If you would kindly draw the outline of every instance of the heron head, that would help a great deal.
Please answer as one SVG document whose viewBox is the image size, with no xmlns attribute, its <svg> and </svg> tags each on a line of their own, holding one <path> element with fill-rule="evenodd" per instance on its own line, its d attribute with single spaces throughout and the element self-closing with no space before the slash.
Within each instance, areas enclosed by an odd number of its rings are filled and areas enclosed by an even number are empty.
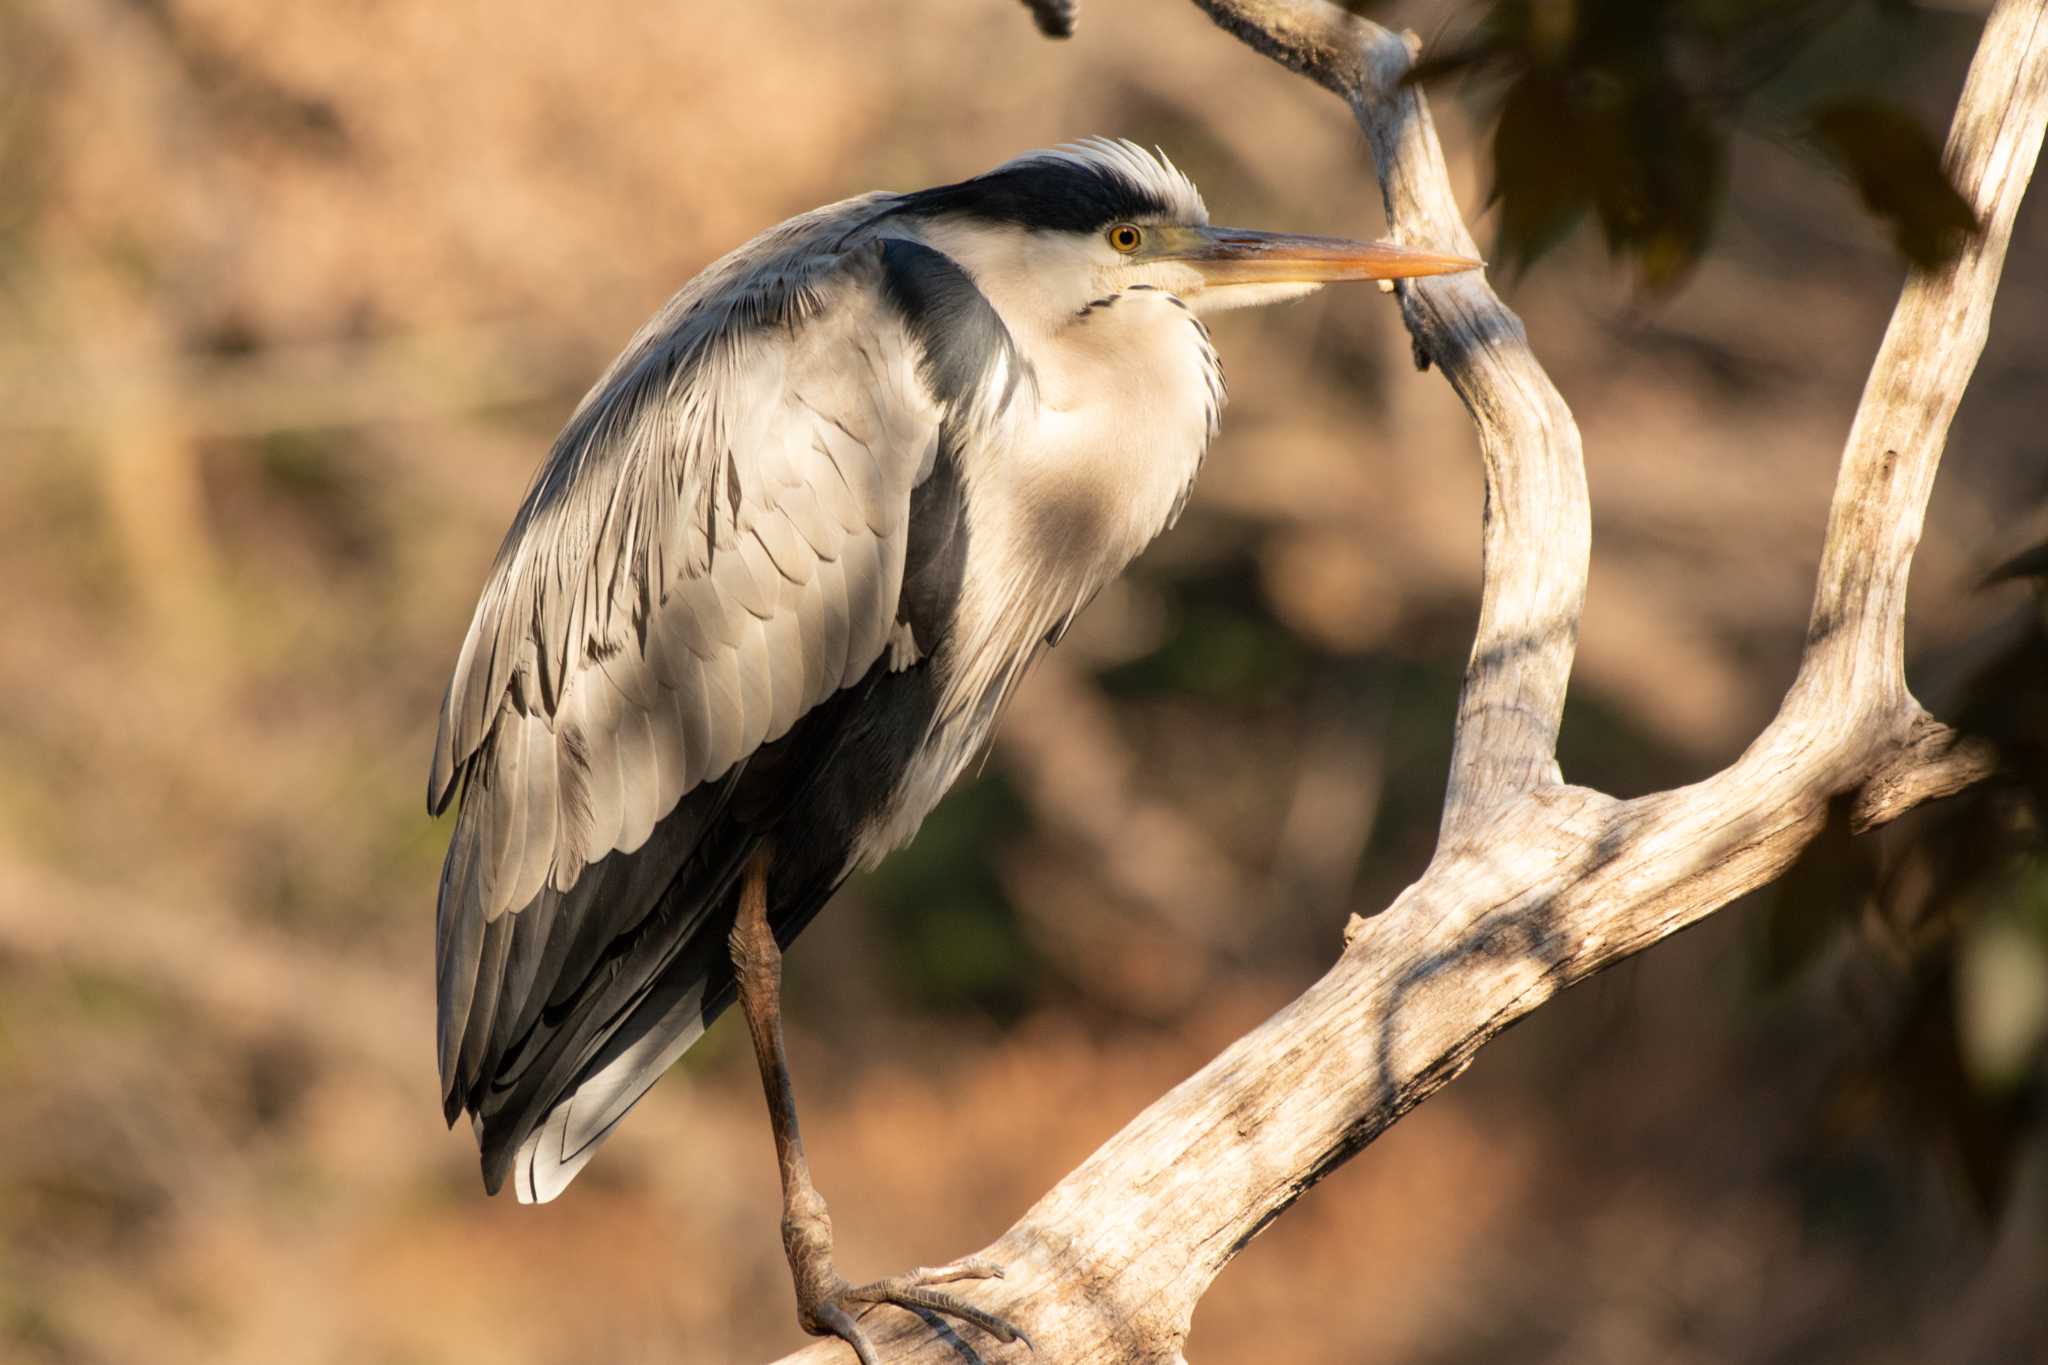
<svg viewBox="0 0 2048 1365">
<path fill-rule="evenodd" d="M 1041 303 L 1050 317 L 1068 316 L 1089 303 L 1137 287 L 1169 291 L 1200 314 L 1300 297 L 1332 282 L 1420 277 L 1477 269 L 1480 261 L 1376 242 L 1212 226 L 1198 190 L 1172 163 L 1124 140 L 1094 139 L 1027 155 L 974 179 L 906 196 L 901 211 L 921 219 L 927 237 L 1010 298 L 1029 297 Z"/>
</svg>

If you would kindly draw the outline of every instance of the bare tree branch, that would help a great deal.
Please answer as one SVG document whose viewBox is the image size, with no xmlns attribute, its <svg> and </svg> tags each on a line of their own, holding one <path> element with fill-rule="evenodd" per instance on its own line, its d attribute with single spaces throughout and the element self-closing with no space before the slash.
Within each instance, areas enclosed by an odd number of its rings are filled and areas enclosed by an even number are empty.
<svg viewBox="0 0 2048 1365">
<path fill-rule="evenodd" d="M 1379 917 L 1353 921 L 1342 957 L 1318 983 L 1135 1118 L 981 1254 L 1007 1264 L 1010 1276 L 976 1297 L 1032 1332 L 1041 1362 L 1175 1361 L 1197 1303 L 1221 1267 L 1308 1188 L 1463 1070 L 1483 1043 L 1566 987 L 1666 937 L 1781 874 L 1824 825 L 1830 804 L 1845 797 L 1860 829 L 1983 777 L 1991 757 L 1924 714 L 1904 682 L 1902 638 L 1908 571 L 1952 415 L 1981 351 L 2011 226 L 2048 124 L 2048 0 L 2001 0 L 1989 19 L 1959 105 L 1946 156 L 1985 230 L 1952 266 L 1909 279 L 1868 382 L 1841 464 L 1801 668 L 1778 714 L 1736 763 L 1700 784 L 1625 802 L 1558 780 L 1554 747 L 1584 589 L 1589 529 L 1578 433 L 1567 407 L 1530 352 L 1521 324 L 1481 281 L 1453 278 L 1409 287 L 1403 309 L 1420 356 L 1437 362 L 1475 417 L 1487 475 L 1484 582 L 1479 630 L 1460 703 L 1450 789 L 1438 852 L 1425 874 Z M 1196 0 L 1223 28 L 1344 97 L 1372 141 L 1394 234 L 1438 249 L 1471 252 L 1423 96 L 1400 80 L 1413 58 L 1405 40 L 1320 0 Z M 902 1316 L 869 1328 L 893 1361 L 935 1363 L 960 1357 L 921 1322 Z M 844 1347 L 823 1343 L 790 1359 L 845 1359 Z"/>
<path fill-rule="evenodd" d="M 1470 832 L 1492 802 L 1558 780 L 1555 750 L 1585 592 L 1590 542 L 1590 514 L 1579 432 L 1566 403 L 1534 356 L 1520 320 L 1478 273 L 1407 282 L 1402 287 L 1403 311 L 1421 363 L 1436 362 L 1471 412 L 1478 430 L 1486 488 L 1481 612 L 1459 707 L 1443 825 L 1446 838 Z M 1420 89 L 1401 80 L 1415 59 L 1409 40 L 1319 0 L 1195 0 L 1218 24 L 1253 47 L 1343 97 L 1371 142 L 1392 236 L 1405 243 L 1475 257 L 1479 252 L 1453 196 L 1440 143 Z"/>
<path fill-rule="evenodd" d="M 1997 756 L 1990 745 L 1981 740 L 1966 738 L 1924 713 L 1916 716 L 1906 741 L 1868 776 L 1857 792 L 1849 814 L 1849 829 L 1859 834 L 1892 821 L 1920 804 L 1955 794 L 1991 776 L 1997 770 Z"/>
<path fill-rule="evenodd" d="M 1073 36 L 1078 19 L 1079 0 L 1023 0 L 1041 33 L 1048 38 L 1061 39 Z"/>
</svg>

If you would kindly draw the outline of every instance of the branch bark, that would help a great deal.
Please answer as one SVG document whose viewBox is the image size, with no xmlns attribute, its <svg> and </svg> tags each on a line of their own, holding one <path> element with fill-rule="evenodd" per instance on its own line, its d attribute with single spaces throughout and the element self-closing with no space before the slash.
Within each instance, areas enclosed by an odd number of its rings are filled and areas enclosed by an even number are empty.
<svg viewBox="0 0 2048 1365">
<path fill-rule="evenodd" d="M 1427 871 L 1380 916 L 1351 922 L 1343 955 L 1318 983 L 1136 1117 L 982 1253 L 1010 1269 L 976 1298 L 1033 1333 L 1038 1361 L 1175 1361 L 1198 1301 L 1223 1265 L 1308 1188 L 1462 1071 L 1485 1041 L 1568 986 L 1668 936 L 1781 874 L 1824 825 L 1830 805 L 1846 800 L 1855 827 L 1868 828 L 1986 776 L 1993 758 L 1923 712 L 1904 680 L 1903 625 L 1908 574 L 1951 418 L 1981 351 L 2012 224 L 2048 124 L 2048 0 L 1999 0 L 1979 44 L 1948 142 L 1949 166 L 1984 230 L 1954 265 L 1909 278 L 1872 371 L 1840 465 L 1801 667 L 1776 717 L 1733 765 L 1699 784 L 1624 802 L 1560 780 L 1554 750 L 1585 588 L 1590 522 L 1578 429 L 1534 355 L 1519 320 L 1478 276 L 1419 281 L 1403 290 L 1403 312 L 1420 356 L 1442 369 L 1477 424 L 1487 482 L 1480 624 L 1459 706 L 1451 776 L 1438 851 Z M 1194 0 L 1234 36 L 1345 98 L 1371 142 L 1394 236 L 1435 249 L 1477 254 L 1459 214 L 1424 97 L 1400 80 L 1414 58 L 1405 39 L 1320 0 Z M 892 1361 L 957 1361 L 952 1343 L 898 1314 L 870 1329 Z M 848 1356 L 835 1342 L 788 1357 L 817 1365 Z"/>
</svg>

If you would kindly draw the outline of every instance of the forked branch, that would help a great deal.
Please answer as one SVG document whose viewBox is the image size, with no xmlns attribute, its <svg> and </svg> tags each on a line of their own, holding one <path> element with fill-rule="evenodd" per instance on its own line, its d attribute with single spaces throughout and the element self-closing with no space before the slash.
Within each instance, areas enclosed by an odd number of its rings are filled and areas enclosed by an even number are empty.
<svg viewBox="0 0 2048 1365">
<path fill-rule="evenodd" d="M 2048 124 L 2048 0 L 1999 0 L 1981 39 L 1948 140 L 1949 168 L 1984 229 L 1956 263 L 1908 281 L 1869 380 L 1841 463 L 1801 669 L 1776 717 L 1737 762 L 1701 784 L 1625 802 L 1559 780 L 1554 749 L 1585 586 L 1590 524 L 1577 428 L 1514 317 L 1479 277 L 1448 277 L 1407 286 L 1403 313 L 1421 355 L 1437 363 L 1467 405 L 1479 431 L 1487 488 L 1481 621 L 1458 711 L 1453 767 L 1439 848 L 1426 873 L 1379 917 L 1353 921 L 1347 948 L 1322 980 L 1136 1117 L 982 1253 L 1010 1268 L 979 1300 L 1032 1332 L 1039 1362 L 1175 1361 L 1197 1303 L 1222 1266 L 1299 1195 L 1465 1068 L 1483 1042 L 1569 985 L 1668 936 L 1784 872 L 1842 798 L 1861 829 L 1986 776 L 1992 757 L 1924 714 L 1902 672 L 1907 575 L 1952 415 L 1981 352 L 2012 223 Z M 1371 141 L 1395 237 L 1440 250 L 1472 252 L 1422 94 L 1400 82 L 1413 57 L 1404 39 L 1320 0 L 1196 0 L 1223 28 L 1345 98 Z M 922 1323 L 902 1318 L 872 1328 L 891 1360 L 936 1364 L 961 1357 Z M 842 1346 L 818 1344 L 792 1360 L 845 1359 Z"/>
</svg>

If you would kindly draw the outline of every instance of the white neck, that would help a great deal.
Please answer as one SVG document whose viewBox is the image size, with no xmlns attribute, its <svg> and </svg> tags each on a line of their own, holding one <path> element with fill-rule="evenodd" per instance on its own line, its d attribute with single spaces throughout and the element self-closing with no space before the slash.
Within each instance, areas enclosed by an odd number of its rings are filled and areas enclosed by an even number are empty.
<svg viewBox="0 0 2048 1365">
<path fill-rule="evenodd" d="M 1178 298 L 1155 289 L 1132 289 L 1047 324 L 1003 297 L 989 296 L 1035 376 L 1035 403 L 1026 397 L 988 438 L 961 452 L 969 505 L 969 556 L 960 619 L 962 672 L 949 690 L 953 704 L 976 709 L 1007 690 L 1049 633 L 1057 632 L 1177 516 L 1200 466 L 1223 401 L 1222 377 L 1207 331 Z"/>
<path fill-rule="evenodd" d="M 961 594 L 938 664 L 941 691 L 933 734 L 899 805 L 864 841 L 862 857 L 870 861 L 903 841 L 982 745 L 1006 698 L 1043 646 L 1178 515 L 1206 452 L 1224 401 L 1222 371 L 1206 329 L 1181 299 L 1162 289 L 1140 287 L 1073 300 L 1051 298 L 1044 282 L 1063 276 L 968 250 L 934 232 L 930 242 L 965 267 L 1001 318 L 1029 374 L 999 418 L 961 432 L 956 449 L 966 493 L 967 543 Z"/>
</svg>

